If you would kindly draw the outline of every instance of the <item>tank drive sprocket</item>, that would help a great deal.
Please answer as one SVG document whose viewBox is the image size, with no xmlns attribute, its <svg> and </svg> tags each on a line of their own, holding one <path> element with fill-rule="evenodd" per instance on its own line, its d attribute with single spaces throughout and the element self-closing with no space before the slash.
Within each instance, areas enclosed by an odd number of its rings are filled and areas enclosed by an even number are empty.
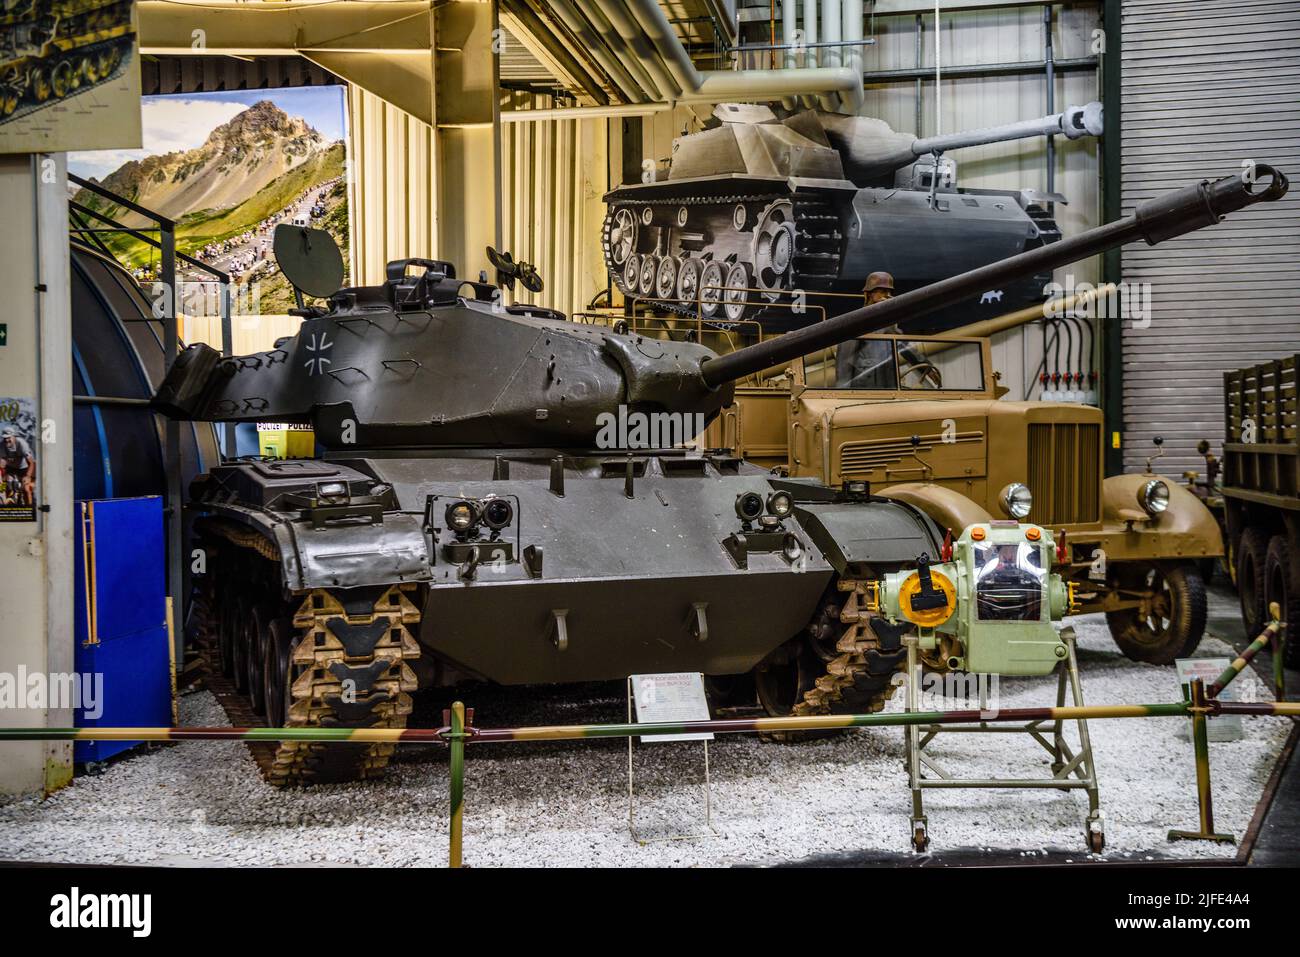
<svg viewBox="0 0 1300 957">
<path fill-rule="evenodd" d="M 792 713 L 799 716 L 839 713 L 873 713 L 881 710 L 896 688 L 893 678 L 905 659 L 906 653 L 896 635 L 888 634 L 883 638 L 872 624 L 880 620 L 869 610 L 867 600 L 872 584 L 859 580 L 846 579 L 838 582 L 837 589 L 846 596 L 842 606 L 838 608 L 833 595 L 823 602 L 821 613 L 809 628 L 813 648 L 825 648 L 827 638 L 835 633 L 837 624 L 843 626 L 834 645 L 835 656 L 825 661 L 825 671 L 794 707 Z"/>
</svg>

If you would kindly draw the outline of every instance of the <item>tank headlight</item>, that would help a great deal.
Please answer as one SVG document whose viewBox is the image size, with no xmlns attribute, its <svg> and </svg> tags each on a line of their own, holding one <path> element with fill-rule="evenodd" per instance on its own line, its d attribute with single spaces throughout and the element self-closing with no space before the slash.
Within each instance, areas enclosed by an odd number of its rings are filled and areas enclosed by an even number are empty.
<svg viewBox="0 0 1300 957">
<path fill-rule="evenodd" d="M 507 499 L 493 497 L 484 500 L 482 504 L 483 523 L 491 530 L 498 531 L 509 526 L 513 520 L 514 514 L 514 508 Z"/>
<path fill-rule="evenodd" d="M 1032 494 L 1026 486 L 1020 483 L 1010 483 L 1001 492 L 999 496 L 999 502 L 1004 513 L 1011 518 L 1022 519 L 1029 515 L 1032 508 L 1033 500 Z"/>
<path fill-rule="evenodd" d="M 466 501 L 458 501 L 448 505 L 445 514 L 446 525 L 455 531 L 462 532 L 472 528 L 476 523 L 476 509 L 473 503 Z"/>
<path fill-rule="evenodd" d="M 1153 516 L 1163 512 L 1168 508 L 1170 494 L 1168 486 L 1163 480 L 1155 479 L 1144 484 L 1138 494 L 1138 501 L 1144 511 Z"/>
<path fill-rule="evenodd" d="M 349 497 L 349 486 L 343 482 L 331 482 L 317 484 L 316 495 L 318 500 L 327 503 L 333 503 L 346 502 Z"/>
<path fill-rule="evenodd" d="M 768 511 L 779 518 L 783 518 L 790 514 L 792 506 L 792 498 L 789 493 L 782 491 L 772 493 L 768 498 L 767 503 Z"/>
<path fill-rule="evenodd" d="M 736 498 L 735 510 L 738 517 L 744 522 L 752 522 L 758 520 L 763 514 L 765 505 L 762 496 L 754 491 L 740 493 Z"/>
</svg>

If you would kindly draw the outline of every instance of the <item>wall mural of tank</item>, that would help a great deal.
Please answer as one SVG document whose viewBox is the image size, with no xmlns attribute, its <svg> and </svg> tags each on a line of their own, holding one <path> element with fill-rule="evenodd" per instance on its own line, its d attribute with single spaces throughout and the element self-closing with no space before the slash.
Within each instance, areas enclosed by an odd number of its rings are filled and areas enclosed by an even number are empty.
<svg viewBox="0 0 1300 957">
<path fill-rule="evenodd" d="M 0 124 L 121 76 L 129 63 L 135 39 L 131 0 L 0 0 L 4 4 L 0 17 Z"/>
<path fill-rule="evenodd" d="M 724 104 L 715 109 L 716 126 L 676 139 L 667 178 L 610 190 L 601 243 L 611 279 L 623 293 L 659 308 L 725 323 L 760 317 L 769 325 L 799 325 L 855 307 L 852 299 L 818 296 L 818 292 L 858 293 L 870 272 L 892 273 L 900 291 L 915 289 L 1057 240 L 1061 236 L 1047 204 L 1065 202 L 1065 197 L 1028 190 L 957 189 L 955 163 L 947 153 L 967 146 L 1058 134 L 1071 139 L 1101 135 L 1103 107 L 1096 102 L 1042 118 L 924 139 L 896 132 L 879 119 L 809 110 L 779 117 L 767 106 Z M 935 329 L 1041 302 L 1046 272 L 989 289 L 931 316 L 924 328 Z M 805 293 L 802 313 L 789 308 L 795 291 Z"/>
</svg>

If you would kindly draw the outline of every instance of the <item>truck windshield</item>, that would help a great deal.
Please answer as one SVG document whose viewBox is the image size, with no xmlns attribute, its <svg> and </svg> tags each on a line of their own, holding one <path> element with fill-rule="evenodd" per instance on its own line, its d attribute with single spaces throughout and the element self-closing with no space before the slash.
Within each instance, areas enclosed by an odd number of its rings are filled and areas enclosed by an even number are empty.
<svg viewBox="0 0 1300 957">
<path fill-rule="evenodd" d="M 920 390 L 925 391 L 981 391 L 985 388 L 982 350 L 979 342 L 932 339 L 911 340 L 865 337 L 839 345 L 818 361 L 809 360 L 805 365 L 805 376 L 809 387 L 878 391 Z"/>
</svg>

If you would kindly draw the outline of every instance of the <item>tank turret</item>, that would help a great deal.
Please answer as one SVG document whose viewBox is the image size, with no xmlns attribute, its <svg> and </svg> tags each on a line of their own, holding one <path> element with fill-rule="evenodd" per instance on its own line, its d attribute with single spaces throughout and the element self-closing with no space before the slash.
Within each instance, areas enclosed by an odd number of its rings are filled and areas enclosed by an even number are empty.
<svg viewBox="0 0 1300 957">
<path fill-rule="evenodd" d="M 858 293 L 870 272 L 889 271 L 903 290 L 919 288 L 1056 240 L 1060 234 L 1046 204 L 1066 199 L 1029 190 L 958 190 L 952 152 L 975 145 L 1054 135 L 1075 139 L 1102 133 L 1102 105 L 1096 102 L 1041 118 L 927 138 L 896 132 L 880 119 L 807 110 L 780 118 L 767 106 L 724 104 L 715 109 L 718 126 L 676 139 L 667 176 L 608 192 L 602 245 L 612 281 L 627 295 L 670 311 L 733 322 L 759 315 L 768 323 L 800 324 L 850 309 L 853 301 L 820 293 Z M 1045 276 L 1029 276 L 1010 287 L 978 290 L 974 299 L 935 317 L 935 326 L 993 316 L 1040 301 Z M 788 306 L 796 291 L 812 297 L 811 307 L 795 315 Z"/>
<path fill-rule="evenodd" d="M 496 286 L 458 280 L 451 263 L 411 259 L 390 264 L 385 285 L 344 289 L 329 297 L 329 310 L 311 310 L 298 333 L 269 352 L 225 359 L 206 345 L 191 346 L 177 360 L 155 398 L 155 405 L 170 416 L 213 421 L 311 420 L 325 447 L 594 447 L 602 415 L 629 411 L 692 414 L 709 422 L 730 400 L 734 380 L 806 354 L 896 324 L 909 329 L 925 315 L 986 288 L 1064 265 L 1139 238 L 1151 244 L 1218 222 L 1226 214 L 1285 194 L 1286 178 L 1270 167 L 1258 165 L 1259 175 L 1270 179 L 1265 189 L 1233 176 L 1186 186 L 1142 204 L 1131 217 L 721 356 L 696 343 L 617 333 L 604 327 L 570 322 L 557 313 L 531 306 L 502 306 Z"/>
</svg>

